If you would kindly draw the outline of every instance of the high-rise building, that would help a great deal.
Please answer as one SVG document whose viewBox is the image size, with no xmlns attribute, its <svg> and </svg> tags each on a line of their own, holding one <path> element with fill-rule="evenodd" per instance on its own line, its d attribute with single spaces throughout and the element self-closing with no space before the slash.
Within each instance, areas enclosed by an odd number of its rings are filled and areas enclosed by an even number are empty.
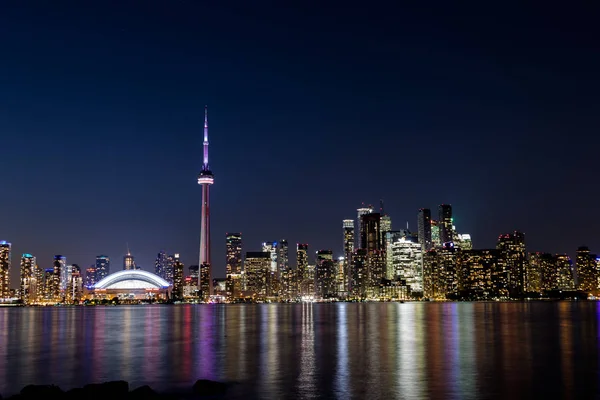
<svg viewBox="0 0 600 400">
<path fill-rule="evenodd" d="M 226 233 L 226 275 L 235 274 L 242 274 L 242 233 Z"/>
<path fill-rule="evenodd" d="M 385 249 L 385 233 L 391 231 L 392 231 L 392 224 L 391 217 L 385 213 L 383 200 L 381 200 L 380 203 L 380 233 L 381 247 Z"/>
<path fill-rule="evenodd" d="M 510 297 L 517 298 L 521 296 L 525 289 L 525 272 L 527 260 L 526 256 L 525 237 L 523 233 L 517 231 L 499 236 L 496 248 L 499 250 L 499 256 L 500 260 L 495 281 L 499 283 L 506 279 L 508 292 Z M 504 276 L 507 278 L 500 278 Z"/>
<path fill-rule="evenodd" d="M 279 242 L 278 247 L 278 269 L 280 274 L 287 270 L 289 267 L 289 253 L 288 244 L 287 240 L 284 239 Z"/>
<path fill-rule="evenodd" d="M 315 287 L 316 297 L 324 299 L 337 297 L 336 280 L 337 275 L 335 265 L 333 258 L 333 252 L 330 250 L 318 250 L 316 256 L 315 279 Z"/>
<path fill-rule="evenodd" d="M 565 291 L 570 291 L 575 289 L 574 280 L 574 275 L 573 264 L 571 258 L 566 254 L 557 254 L 555 257 L 556 261 L 556 265 L 558 278 L 558 285 L 557 289 Z"/>
<path fill-rule="evenodd" d="M 67 288 L 65 294 L 65 303 L 70 304 L 78 304 L 82 298 L 83 292 L 83 281 L 80 268 L 76 263 L 68 267 L 69 273 L 69 279 L 67 284 Z"/>
<path fill-rule="evenodd" d="M 166 273 L 168 262 L 168 257 L 165 251 L 161 250 L 157 255 L 157 256 L 155 260 L 155 274 L 166 280 Z"/>
<path fill-rule="evenodd" d="M 278 243 L 276 242 L 263 242 L 262 245 L 262 252 L 266 252 L 270 254 L 271 261 L 270 266 L 270 272 L 272 273 L 276 273 L 277 271 L 277 249 Z"/>
<path fill-rule="evenodd" d="M 0 241 L 0 299 L 5 299 L 10 298 L 10 280 L 11 258 L 11 243 L 4 241 Z"/>
<path fill-rule="evenodd" d="M 94 265 L 93 265 L 86 269 L 85 274 L 85 286 L 89 288 L 93 286 L 98 280 L 96 278 L 96 269 Z"/>
<path fill-rule="evenodd" d="M 271 263 L 271 252 L 247 252 L 244 263 L 244 267 L 246 278 L 246 289 L 254 293 L 255 296 L 265 298 L 268 294 L 268 278 L 270 273 Z"/>
<path fill-rule="evenodd" d="M 389 234 L 390 241 L 386 242 L 387 250 L 386 248 L 387 265 L 386 278 L 389 280 L 402 280 L 410 287 L 410 291 L 414 293 L 423 293 L 423 266 L 422 245 L 404 237 L 394 238 Z"/>
<path fill-rule="evenodd" d="M 99 281 L 104 278 L 110 274 L 110 258 L 104 255 L 100 255 L 96 257 L 95 270 L 94 283 Z M 133 263 L 133 258 L 131 258 L 131 259 Z"/>
<path fill-rule="evenodd" d="M 525 282 L 525 291 L 541 293 L 545 291 L 554 289 L 558 287 L 558 278 L 555 259 L 553 255 L 549 253 L 533 252 L 535 253 L 529 253 L 529 259 L 526 267 Z"/>
<path fill-rule="evenodd" d="M 136 266 L 134 257 L 130 252 L 128 248 L 127 254 L 123 256 L 123 270 L 135 270 Z"/>
<path fill-rule="evenodd" d="M 180 260 L 179 254 L 175 253 L 173 256 L 173 288 L 172 295 L 175 300 L 183 300 L 184 273 L 184 264 Z"/>
<path fill-rule="evenodd" d="M 453 241 L 453 224 L 452 209 L 451 205 L 447 204 L 443 204 L 439 206 L 439 214 L 438 219 L 440 230 L 440 240 L 442 244 Z"/>
<path fill-rule="evenodd" d="M 308 276 L 308 244 L 302 244 L 298 243 L 297 246 L 296 261 L 297 259 L 297 270 L 296 277 L 298 285 L 298 293 L 300 296 L 304 295 L 304 292 L 307 288 L 309 277 Z"/>
<path fill-rule="evenodd" d="M 365 248 L 366 244 L 362 242 L 363 236 L 364 227 L 363 222 L 363 215 L 370 214 L 374 212 L 373 206 L 370 205 L 365 207 L 363 204 L 363 207 L 357 209 L 357 222 L 359 226 L 358 233 L 358 238 L 357 242 L 358 244 L 357 248 Z"/>
<path fill-rule="evenodd" d="M 49 278 L 48 286 L 49 290 L 49 300 L 58 302 L 64 300 L 64 293 L 66 289 L 66 279 L 64 285 L 64 289 L 62 288 L 63 282 L 63 277 L 67 276 L 66 271 L 66 257 L 59 255 L 54 255 L 52 274 Z"/>
<path fill-rule="evenodd" d="M 343 238 L 344 260 L 344 276 L 345 274 L 344 286 L 341 290 L 347 293 L 350 289 L 352 276 L 351 270 L 354 250 L 354 238 L 355 240 L 354 221 L 351 219 L 344 219 L 343 222 Z"/>
<path fill-rule="evenodd" d="M 577 249 L 576 260 L 577 283 L 577 289 L 589 293 L 597 293 L 598 289 L 598 271 L 596 263 L 596 254 L 591 254 L 588 247 L 582 246 Z"/>
<path fill-rule="evenodd" d="M 461 250 L 471 250 L 473 249 L 472 240 L 470 234 L 457 234 L 456 237 L 457 237 L 456 244 Z"/>
<path fill-rule="evenodd" d="M 35 286 L 33 291 L 35 298 L 35 302 L 40 302 L 44 300 L 44 270 L 36 263 L 34 266 L 34 274 Z"/>
<path fill-rule="evenodd" d="M 349 288 L 352 298 L 357 299 L 367 299 L 367 291 L 369 287 L 369 277 L 367 261 L 367 253 L 366 249 L 356 249 L 353 255 L 352 266 L 351 287 Z"/>
<path fill-rule="evenodd" d="M 440 233 L 440 224 L 439 222 L 435 220 L 431 220 L 431 235 L 432 249 L 437 249 L 442 247 L 442 243 Z"/>
<path fill-rule="evenodd" d="M 203 163 L 202 170 L 198 177 L 198 183 L 202 188 L 202 199 L 201 222 L 199 266 L 199 282 L 198 284 L 201 298 L 206 302 L 212 293 L 212 270 L 210 252 L 210 210 L 209 191 L 210 187 L 214 182 L 214 176 L 209 166 L 208 149 L 209 144 L 208 137 L 207 106 L 205 107 L 204 124 L 203 157 Z"/>
<path fill-rule="evenodd" d="M 432 241 L 432 232 L 431 227 L 432 223 L 431 216 L 431 210 L 429 209 L 423 208 L 419 210 L 418 217 L 418 240 L 421 245 L 423 252 L 430 250 L 433 246 Z"/>
<path fill-rule="evenodd" d="M 35 291 L 33 290 L 35 287 L 35 280 L 34 271 L 36 264 L 36 259 L 33 255 L 25 253 L 26 254 L 22 254 L 20 266 L 20 288 L 19 292 L 21 301 L 26 304 L 33 302 L 35 299 Z"/>
</svg>

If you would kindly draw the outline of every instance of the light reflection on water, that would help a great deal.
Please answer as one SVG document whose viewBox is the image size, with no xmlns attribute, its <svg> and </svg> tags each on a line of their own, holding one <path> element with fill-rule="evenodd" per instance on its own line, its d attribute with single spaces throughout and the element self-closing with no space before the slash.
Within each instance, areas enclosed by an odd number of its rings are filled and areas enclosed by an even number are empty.
<svg viewBox="0 0 600 400">
<path fill-rule="evenodd" d="M 128 380 L 132 387 L 148 384 L 162 391 L 189 388 L 199 377 L 235 383 L 227 397 L 234 399 L 313 399 L 324 398 L 347 399 L 511 399 L 540 397 L 572 399 L 597 397 L 600 360 L 600 302 L 558 302 L 552 303 L 377 303 L 146 306 L 37 308 L 0 308 L 0 393 L 6 396 L 18 392 L 24 385 L 32 383 L 54 383 L 66 389 L 92 382 L 120 379 Z"/>
</svg>

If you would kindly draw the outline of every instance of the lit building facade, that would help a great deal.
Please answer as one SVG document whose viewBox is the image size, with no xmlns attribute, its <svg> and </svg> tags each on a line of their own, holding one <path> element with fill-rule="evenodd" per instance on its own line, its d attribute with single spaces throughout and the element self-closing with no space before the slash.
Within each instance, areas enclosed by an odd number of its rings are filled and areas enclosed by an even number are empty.
<svg viewBox="0 0 600 400">
<path fill-rule="evenodd" d="M 160 277 L 147 271 L 137 270 L 122 270 L 109 275 L 98 282 L 94 286 L 89 289 L 89 296 L 96 299 L 112 299 L 116 297 L 125 300 L 156 300 L 160 299 L 165 300 L 169 298 L 170 294 L 171 286 L 167 281 Z"/>
<path fill-rule="evenodd" d="M 83 280 L 80 267 L 76 264 L 68 266 L 69 276 L 64 298 L 64 303 L 69 304 L 79 304 L 83 296 Z"/>
<path fill-rule="evenodd" d="M 0 241 L 0 299 L 7 299 L 11 297 L 10 290 L 10 280 L 11 258 L 11 243 L 4 241 Z"/>
<path fill-rule="evenodd" d="M 297 246 L 296 258 L 297 264 L 296 276 L 298 288 L 297 292 L 299 296 L 305 296 L 307 293 L 312 292 L 310 286 L 312 286 L 312 282 L 310 282 L 308 270 L 308 244 L 304 244 L 298 243 Z"/>
<path fill-rule="evenodd" d="M 453 242 L 453 220 L 452 209 L 451 205 L 447 204 L 443 204 L 439 206 L 439 210 L 438 219 L 440 231 L 440 240 L 442 245 L 449 242 Z"/>
<path fill-rule="evenodd" d="M 94 283 L 104 278 L 110 274 L 110 258 L 104 255 L 100 255 L 96 257 L 95 270 Z M 131 262 L 133 263 L 133 258 L 131 258 Z"/>
<path fill-rule="evenodd" d="M 500 235 L 496 247 L 499 252 L 500 261 L 504 270 L 498 269 L 498 274 L 502 274 L 506 276 L 507 289 L 510 297 L 517 298 L 522 296 L 525 285 L 525 273 L 527 260 L 527 256 L 525 244 L 525 235 L 520 232 L 516 231 L 512 233 Z"/>
<path fill-rule="evenodd" d="M 391 280 L 402 280 L 409 288 L 410 292 L 422 294 L 423 290 L 423 265 L 422 246 L 421 244 L 403 237 L 401 238 L 394 238 L 387 243 L 386 255 L 388 260 L 387 264 L 386 279 Z"/>
<path fill-rule="evenodd" d="M 22 255 L 20 265 L 20 289 L 19 287 L 20 300 L 25 304 L 29 304 L 35 302 L 36 298 L 36 282 L 34 272 L 36 265 L 36 258 L 30 254 L 26 253 Z"/>
<path fill-rule="evenodd" d="M 242 233 L 226 233 L 226 275 L 235 274 L 242 274 Z"/>
<path fill-rule="evenodd" d="M 576 255 L 576 262 L 575 262 L 578 280 L 577 289 L 585 292 L 594 294 L 598 292 L 598 272 L 596 260 L 597 256 L 595 254 L 591 254 L 589 248 L 584 246 L 578 248 Z"/>
<path fill-rule="evenodd" d="M 264 298 L 268 296 L 268 287 L 269 277 L 271 270 L 271 252 L 247 252 L 244 263 L 244 268 L 246 280 L 246 290 L 252 292 L 256 298 Z"/>
<path fill-rule="evenodd" d="M 555 257 L 556 263 L 558 282 L 557 289 L 564 291 L 570 291 L 575 289 L 573 263 L 570 257 L 566 254 L 557 254 Z"/>
<path fill-rule="evenodd" d="M 365 207 L 365 206 L 362 207 L 357 209 L 357 222 L 359 226 L 358 229 L 358 238 L 357 242 L 358 244 L 357 248 L 366 248 L 366 244 L 362 242 L 363 238 L 364 227 L 363 222 L 363 216 L 369 214 L 373 213 L 374 209 L 373 210 L 373 206 L 370 205 Z"/>
<path fill-rule="evenodd" d="M 280 274 L 285 271 L 289 268 L 289 246 L 287 240 L 283 239 L 278 244 L 278 255 L 277 259 L 278 265 L 278 270 Z"/>
<path fill-rule="evenodd" d="M 184 273 L 184 265 L 181 261 L 178 253 L 173 254 L 173 262 L 172 266 L 173 276 L 173 281 L 172 298 L 176 300 L 183 300 Z"/>
<path fill-rule="evenodd" d="M 345 277 L 342 290 L 344 292 L 348 292 L 351 284 L 352 268 L 352 262 L 354 250 L 354 240 L 355 236 L 354 227 L 354 221 L 351 219 L 345 219 L 342 226 L 343 228 L 343 238 L 344 260 L 344 273 Z"/>
<path fill-rule="evenodd" d="M 318 298 L 327 299 L 336 298 L 338 290 L 336 285 L 337 277 L 336 266 L 333 259 L 333 252 L 330 250 L 319 250 L 316 255 L 315 278 L 315 294 Z"/>
<path fill-rule="evenodd" d="M 432 226 L 431 214 L 431 210 L 426 208 L 421 208 L 418 213 L 418 240 L 421 245 L 423 253 L 429 250 L 433 247 L 432 239 L 431 224 Z"/>
<path fill-rule="evenodd" d="M 155 260 L 155 268 L 154 273 L 162 278 L 166 280 L 166 271 L 168 267 L 168 257 L 166 253 L 166 252 L 161 250 L 157 255 L 156 259 Z M 126 268 L 126 269 L 130 270 L 136 268 Z"/>
</svg>

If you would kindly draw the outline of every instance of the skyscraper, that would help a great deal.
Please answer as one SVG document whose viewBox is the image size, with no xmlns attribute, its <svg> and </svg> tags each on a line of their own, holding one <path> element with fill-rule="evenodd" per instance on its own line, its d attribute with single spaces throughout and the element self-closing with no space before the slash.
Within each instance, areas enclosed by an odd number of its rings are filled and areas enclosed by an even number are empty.
<svg viewBox="0 0 600 400">
<path fill-rule="evenodd" d="M 33 283 L 35 282 L 34 270 L 36 265 L 36 258 L 30 254 L 22 254 L 20 266 L 20 299 L 25 303 L 32 302 L 35 298 L 36 293 L 34 292 L 35 286 Z"/>
<path fill-rule="evenodd" d="M 110 274 L 110 260 L 108 256 L 102 255 L 96 256 L 96 261 L 94 275 L 93 279 L 94 283 L 99 281 Z M 129 255 L 131 258 L 131 263 L 133 263 L 133 256 Z"/>
<path fill-rule="evenodd" d="M 166 252 L 161 250 L 157 255 L 155 262 L 155 274 L 159 276 L 164 279 L 166 279 L 166 269 L 167 271 L 168 258 Z"/>
<path fill-rule="evenodd" d="M 271 254 L 267 252 L 247 252 L 245 257 L 244 268 L 246 275 L 246 286 L 247 290 L 252 292 L 259 297 L 265 297 L 268 293 L 268 277 L 270 272 Z"/>
<path fill-rule="evenodd" d="M 278 249 L 278 266 L 279 274 L 284 273 L 289 267 L 289 255 L 288 244 L 287 240 L 284 239 L 279 242 Z"/>
<path fill-rule="evenodd" d="M 127 253 L 123 258 L 123 270 L 132 270 L 136 269 L 135 266 L 135 261 L 134 257 L 130 252 L 128 247 L 127 252 Z"/>
<path fill-rule="evenodd" d="M 453 224 L 452 209 L 451 205 L 447 204 L 443 204 L 439 206 L 439 213 L 438 220 L 440 228 L 440 240 L 442 245 L 445 243 L 453 241 Z"/>
<path fill-rule="evenodd" d="M 317 297 L 323 299 L 336 297 L 337 293 L 336 282 L 336 271 L 333 258 L 333 254 L 331 250 L 320 250 L 317 252 L 315 273 L 315 284 Z"/>
<path fill-rule="evenodd" d="M 276 242 L 263 242 L 262 245 L 262 252 L 268 252 L 270 255 L 271 259 L 270 268 L 270 272 L 272 273 L 276 273 L 277 271 L 277 249 L 278 243 Z"/>
<path fill-rule="evenodd" d="M 64 297 L 64 293 L 66 289 L 67 280 L 66 267 L 66 257 L 59 255 L 54 255 L 52 274 L 50 278 L 48 283 L 49 293 L 49 299 L 56 301 L 62 301 Z M 64 287 L 63 284 L 63 278 L 65 278 L 64 281 Z"/>
<path fill-rule="evenodd" d="M 369 214 L 373 213 L 373 208 L 370 204 L 369 206 L 364 206 L 360 208 L 357 209 L 357 222 L 359 226 L 358 231 L 358 247 L 356 248 L 365 248 L 366 244 L 362 242 L 363 236 L 364 227 L 363 222 L 363 218 L 362 220 L 363 215 Z"/>
<path fill-rule="evenodd" d="M 10 297 L 10 278 L 11 256 L 11 244 L 5 241 L 0 241 L 0 299 L 5 299 Z"/>
<path fill-rule="evenodd" d="M 242 233 L 226 233 L 226 275 L 235 274 L 241 274 L 242 270 Z"/>
<path fill-rule="evenodd" d="M 343 238 L 344 260 L 344 273 L 345 277 L 342 290 L 347 292 L 350 290 L 351 284 L 352 271 L 351 271 L 354 249 L 354 239 L 355 235 L 354 228 L 354 221 L 350 219 L 345 219 L 347 220 L 343 220 Z"/>
<path fill-rule="evenodd" d="M 68 282 L 70 278 L 71 268 L 66 263 L 66 257 L 61 255 L 55 255 L 54 260 L 54 265 L 55 273 L 58 273 L 59 277 L 59 288 L 61 297 L 64 297 L 64 294 L 67 288 Z"/>
<path fill-rule="evenodd" d="M 419 210 L 418 217 L 418 239 L 424 253 L 432 248 L 432 242 L 431 219 L 431 210 L 429 209 L 423 208 Z"/>
<path fill-rule="evenodd" d="M 184 264 L 180 260 L 179 254 L 173 254 L 173 288 L 172 295 L 174 299 L 178 300 L 182 300 L 183 298 L 184 273 L 183 272 L 184 268 Z"/>
<path fill-rule="evenodd" d="M 212 293 L 212 272 L 210 252 L 210 212 L 209 191 L 210 185 L 214 184 L 214 176 L 209 167 L 208 150 L 209 143 L 208 138 L 207 106 L 205 107 L 204 126 L 203 155 L 203 163 L 202 170 L 198 176 L 198 183 L 202 188 L 202 199 L 201 222 L 199 262 L 199 271 L 198 284 L 201 298 L 206 301 Z"/>
<path fill-rule="evenodd" d="M 296 274 L 298 286 L 298 291 L 299 295 L 303 295 L 306 288 L 308 277 L 308 244 L 304 244 L 298 243 L 297 246 L 296 260 L 297 264 L 297 274 Z"/>
<path fill-rule="evenodd" d="M 509 295 L 515 298 L 520 297 L 525 289 L 525 274 L 527 259 L 525 244 L 525 237 L 523 233 L 517 231 L 499 236 L 496 249 L 499 250 L 500 266 L 498 269 L 495 280 L 499 282 L 506 282 Z M 501 279 L 497 274 L 504 275 L 506 278 Z"/>
</svg>

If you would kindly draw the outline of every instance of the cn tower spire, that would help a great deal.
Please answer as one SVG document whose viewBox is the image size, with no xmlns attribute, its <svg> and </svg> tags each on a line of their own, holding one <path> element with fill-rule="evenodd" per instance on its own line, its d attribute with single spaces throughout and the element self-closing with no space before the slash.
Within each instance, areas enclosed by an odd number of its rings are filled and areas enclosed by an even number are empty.
<svg viewBox="0 0 600 400">
<path fill-rule="evenodd" d="M 205 106 L 204 119 L 204 129 L 203 150 L 203 170 L 207 171 L 211 169 L 209 169 L 208 158 L 208 148 L 209 144 L 208 139 L 208 127 L 207 106 Z"/>
</svg>

